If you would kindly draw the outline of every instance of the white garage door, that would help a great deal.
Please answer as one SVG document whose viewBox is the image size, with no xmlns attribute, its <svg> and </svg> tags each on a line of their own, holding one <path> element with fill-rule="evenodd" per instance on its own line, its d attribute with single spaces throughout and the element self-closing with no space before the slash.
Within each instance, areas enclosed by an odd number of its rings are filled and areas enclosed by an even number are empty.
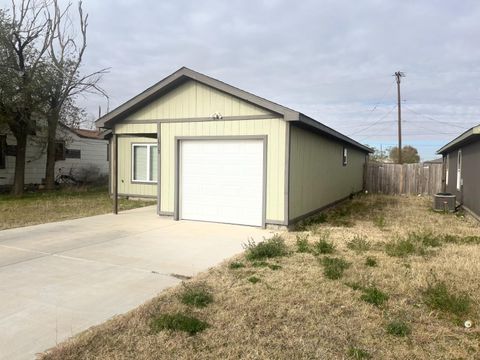
<svg viewBox="0 0 480 360">
<path fill-rule="evenodd" d="M 180 144 L 179 215 L 181 219 L 185 219 L 260 226 L 262 225 L 263 183 L 263 140 L 182 140 Z"/>
</svg>

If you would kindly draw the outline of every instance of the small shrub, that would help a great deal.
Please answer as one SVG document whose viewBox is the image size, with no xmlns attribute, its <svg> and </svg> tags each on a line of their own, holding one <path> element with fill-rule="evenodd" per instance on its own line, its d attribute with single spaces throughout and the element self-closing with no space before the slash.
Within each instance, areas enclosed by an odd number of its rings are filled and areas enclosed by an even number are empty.
<svg viewBox="0 0 480 360">
<path fill-rule="evenodd" d="M 380 216 L 376 216 L 373 221 L 374 225 L 378 227 L 380 229 L 384 229 L 386 226 L 386 220 L 384 216 L 385 215 L 378 215 Z"/>
<path fill-rule="evenodd" d="M 361 252 L 370 250 L 371 246 L 370 242 L 363 237 L 359 235 L 355 235 L 354 238 L 347 243 L 347 248 L 348 248 L 357 252 Z"/>
<path fill-rule="evenodd" d="M 213 296 L 211 293 L 209 288 L 204 284 L 197 284 L 195 285 L 186 285 L 184 289 L 180 295 L 180 299 L 183 304 L 201 308 L 205 307 L 213 301 Z"/>
<path fill-rule="evenodd" d="M 179 313 L 174 314 L 164 314 L 159 316 L 152 320 L 150 326 L 153 332 L 156 333 L 163 330 L 180 331 L 186 332 L 190 335 L 195 335 L 195 334 L 204 330 L 209 327 L 209 324 L 194 317 L 189 316 Z"/>
<path fill-rule="evenodd" d="M 256 283 L 260 282 L 260 278 L 259 278 L 255 276 L 252 276 L 247 279 L 247 280 L 253 284 L 257 284 Z"/>
<path fill-rule="evenodd" d="M 235 269 L 244 268 L 245 266 L 245 264 L 241 262 L 233 262 L 229 264 L 229 268 L 231 269 Z"/>
<path fill-rule="evenodd" d="M 385 249 L 386 253 L 390 256 L 397 257 L 405 257 L 417 253 L 416 243 L 415 245 L 410 239 L 400 239 L 386 244 Z"/>
<path fill-rule="evenodd" d="M 404 337 L 410 335 L 411 331 L 411 329 L 409 325 L 405 322 L 401 320 L 396 320 L 389 322 L 387 325 L 387 333 L 399 337 Z"/>
<path fill-rule="evenodd" d="M 251 239 L 243 246 L 246 250 L 246 257 L 248 261 L 263 260 L 269 258 L 284 256 L 288 254 L 288 249 L 282 237 L 278 235 L 274 235 L 273 237 L 257 244 Z"/>
<path fill-rule="evenodd" d="M 465 244 L 480 245 L 480 236 L 466 236 L 462 237 L 460 236 L 447 234 L 443 236 L 443 242 L 453 244 Z"/>
<path fill-rule="evenodd" d="M 374 286 L 373 287 L 369 287 L 362 289 L 363 293 L 360 298 L 364 301 L 379 307 L 385 303 L 389 298 L 389 296 Z"/>
<path fill-rule="evenodd" d="M 296 242 L 297 252 L 300 253 L 306 253 L 310 252 L 310 246 L 308 240 L 309 235 L 307 234 L 297 234 L 296 237 Z"/>
<path fill-rule="evenodd" d="M 450 293 L 445 283 L 446 282 L 438 282 L 435 284 L 430 284 L 423 293 L 425 302 L 430 308 L 458 316 L 462 316 L 469 313 L 471 306 L 471 299 L 466 293 L 454 294 Z"/>
<path fill-rule="evenodd" d="M 327 240 L 321 239 L 314 243 L 314 252 L 317 254 L 332 254 L 335 250 L 335 245 L 331 242 Z"/>
<path fill-rule="evenodd" d="M 466 237 L 461 237 L 460 242 L 462 244 L 471 244 L 480 245 L 480 236 L 464 236 Z"/>
<path fill-rule="evenodd" d="M 370 257 L 370 256 L 366 258 L 365 265 L 371 267 L 376 267 L 378 264 L 376 258 L 372 257 Z"/>
<path fill-rule="evenodd" d="M 445 243 L 456 244 L 458 244 L 460 242 L 460 238 L 459 236 L 447 234 L 448 235 L 444 235 L 443 239 Z"/>
<path fill-rule="evenodd" d="M 431 232 L 413 232 L 403 239 L 398 239 L 395 241 L 387 244 L 385 248 L 387 254 L 391 256 L 404 257 L 411 255 L 424 255 L 428 253 L 427 248 L 431 248 L 440 247 L 447 240 L 452 242 L 457 240 L 452 236 L 447 237 L 434 234 Z"/>
<path fill-rule="evenodd" d="M 442 237 L 441 237 L 430 232 L 423 232 L 417 233 L 413 232 L 415 233 L 410 233 L 408 237 L 412 242 L 416 243 L 421 244 L 428 247 L 439 247 L 441 246 L 443 241 Z"/>
<path fill-rule="evenodd" d="M 329 279 L 334 280 L 338 279 L 342 277 L 344 272 L 351 264 L 341 258 L 336 258 L 324 257 L 321 262 L 324 267 L 324 275 Z"/>
<path fill-rule="evenodd" d="M 334 252 L 335 250 L 335 246 L 332 242 L 328 240 L 330 236 L 330 232 L 326 231 L 325 231 L 318 234 L 319 238 L 313 245 L 313 252 L 318 255 L 319 254 L 330 254 Z"/>
<path fill-rule="evenodd" d="M 348 351 L 348 356 L 353 359 L 358 360 L 371 359 L 372 357 L 367 351 L 359 348 L 351 347 L 350 347 Z"/>
</svg>

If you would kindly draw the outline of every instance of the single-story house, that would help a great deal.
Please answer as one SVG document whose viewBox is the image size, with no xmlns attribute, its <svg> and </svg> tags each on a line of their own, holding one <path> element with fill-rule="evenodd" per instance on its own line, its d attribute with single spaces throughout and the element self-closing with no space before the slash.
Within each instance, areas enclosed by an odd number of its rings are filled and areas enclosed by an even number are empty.
<svg viewBox="0 0 480 360">
<path fill-rule="evenodd" d="M 457 203 L 473 215 L 480 219 L 480 124 L 465 132 L 438 150 L 437 153 L 443 155 L 444 165 L 444 185 L 445 191 L 456 195 Z"/>
<path fill-rule="evenodd" d="M 111 129 L 112 163 L 112 193 L 125 196 L 157 198 L 157 211 L 159 215 L 173 216 L 175 220 L 184 219 L 260 226 L 273 225 L 287 226 L 363 189 L 364 166 L 371 149 L 303 114 L 184 67 L 97 120 L 97 128 Z"/>
<path fill-rule="evenodd" d="M 55 169 L 56 176 L 60 174 L 67 175 L 80 179 L 91 179 L 108 176 L 108 142 L 98 130 L 72 129 L 63 125 L 58 127 L 57 134 L 57 145 Z M 35 185 L 44 183 L 46 160 L 46 128 L 40 128 L 33 134 L 28 136 L 25 172 L 25 185 Z M 0 128 L 0 187 L 7 187 L 13 185 L 16 153 L 16 139 L 6 126 Z"/>
</svg>

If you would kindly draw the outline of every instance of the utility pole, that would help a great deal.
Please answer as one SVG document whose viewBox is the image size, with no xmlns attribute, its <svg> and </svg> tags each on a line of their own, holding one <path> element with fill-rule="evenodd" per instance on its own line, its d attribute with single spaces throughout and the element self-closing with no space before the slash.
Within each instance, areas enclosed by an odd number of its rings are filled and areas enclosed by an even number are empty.
<svg viewBox="0 0 480 360">
<path fill-rule="evenodd" d="M 397 88 L 397 99 L 398 105 L 397 103 L 398 115 L 398 164 L 402 164 L 402 143 L 401 122 L 401 98 L 400 87 L 401 77 L 405 77 L 405 73 L 399 71 L 394 73 L 395 78 L 396 76 Z"/>
</svg>

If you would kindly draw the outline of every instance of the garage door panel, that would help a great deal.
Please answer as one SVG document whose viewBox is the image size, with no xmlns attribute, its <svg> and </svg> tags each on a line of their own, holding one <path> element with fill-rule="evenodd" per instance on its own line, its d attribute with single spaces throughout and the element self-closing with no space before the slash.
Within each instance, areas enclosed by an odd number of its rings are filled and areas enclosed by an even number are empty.
<svg viewBox="0 0 480 360">
<path fill-rule="evenodd" d="M 185 219 L 231 223 L 262 226 L 263 193 L 263 140 L 184 140 L 181 142 L 180 169 L 180 218 Z"/>
</svg>

